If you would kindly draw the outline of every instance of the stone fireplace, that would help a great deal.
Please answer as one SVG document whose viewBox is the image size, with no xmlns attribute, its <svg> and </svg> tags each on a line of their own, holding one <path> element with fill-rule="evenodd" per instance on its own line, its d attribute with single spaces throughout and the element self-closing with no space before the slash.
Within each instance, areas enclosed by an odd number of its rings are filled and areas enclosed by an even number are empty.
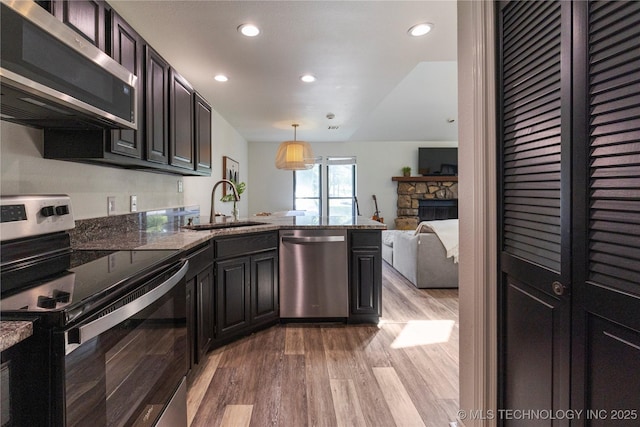
<svg viewBox="0 0 640 427">
<path fill-rule="evenodd" d="M 402 230 L 415 229 L 421 220 L 457 218 L 458 180 L 457 176 L 416 176 L 412 177 L 393 177 L 392 180 L 398 182 L 397 193 L 397 217 L 395 221 L 395 228 Z"/>
</svg>

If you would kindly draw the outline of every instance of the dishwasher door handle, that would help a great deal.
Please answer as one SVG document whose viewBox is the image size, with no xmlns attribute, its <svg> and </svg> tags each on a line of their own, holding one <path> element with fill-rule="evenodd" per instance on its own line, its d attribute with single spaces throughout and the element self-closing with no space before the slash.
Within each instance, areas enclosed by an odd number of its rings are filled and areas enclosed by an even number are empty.
<svg viewBox="0 0 640 427">
<path fill-rule="evenodd" d="M 282 242 L 297 243 L 318 243 L 345 242 L 345 236 L 307 236 L 303 237 L 289 236 L 281 236 Z"/>
</svg>

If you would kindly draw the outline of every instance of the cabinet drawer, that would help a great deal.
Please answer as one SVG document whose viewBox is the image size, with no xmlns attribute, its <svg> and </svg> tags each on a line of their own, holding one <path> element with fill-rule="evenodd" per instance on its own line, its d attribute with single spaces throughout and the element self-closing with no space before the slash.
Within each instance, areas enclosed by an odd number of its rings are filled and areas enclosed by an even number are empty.
<svg viewBox="0 0 640 427">
<path fill-rule="evenodd" d="M 249 254 L 266 250 L 276 249 L 278 245 L 278 236 L 276 232 L 263 233 L 216 239 L 214 243 L 215 258 L 217 259 Z"/>
<path fill-rule="evenodd" d="M 377 247 L 381 247 L 381 231 L 377 230 L 372 231 L 350 231 L 350 244 L 351 248 L 364 247 L 368 248 Z"/>
</svg>

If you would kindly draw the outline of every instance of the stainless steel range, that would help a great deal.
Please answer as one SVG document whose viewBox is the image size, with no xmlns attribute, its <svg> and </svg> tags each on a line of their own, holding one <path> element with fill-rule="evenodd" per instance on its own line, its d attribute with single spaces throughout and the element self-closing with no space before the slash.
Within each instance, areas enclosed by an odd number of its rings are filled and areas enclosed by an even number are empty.
<svg viewBox="0 0 640 427">
<path fill-rule="evenodd" d="M 10 419 L 9 425 L 60 426 L 186 426 L 186 307 L 184 277 L 189 265 L 175 250 L 91 251 L 73 251 L 70 246 L 69 230 L 75 226 L 69 196 L 2 196 L 0 200 L 1 218 L 1 298 L 0 303 L 2 320 L 34 320 L 34 335 L 19 345 L 20 355 L 11 362 L 9 379 L 10 408 L 3 407 L 3 420 Z"/>
</svg>

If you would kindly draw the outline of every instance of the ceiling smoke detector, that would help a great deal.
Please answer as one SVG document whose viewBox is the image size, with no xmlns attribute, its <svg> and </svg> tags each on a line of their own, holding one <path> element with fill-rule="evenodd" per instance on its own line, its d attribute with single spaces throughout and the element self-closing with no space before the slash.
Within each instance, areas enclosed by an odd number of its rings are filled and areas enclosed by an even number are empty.
<svg viewBox="0 0 640 427">
<path fill-rule="evenodd" d="M 326 116 L 326 118 L 330 120 L 335 118 L 335 114 L 331 113 L 328 113 Z"/>
</svg>

